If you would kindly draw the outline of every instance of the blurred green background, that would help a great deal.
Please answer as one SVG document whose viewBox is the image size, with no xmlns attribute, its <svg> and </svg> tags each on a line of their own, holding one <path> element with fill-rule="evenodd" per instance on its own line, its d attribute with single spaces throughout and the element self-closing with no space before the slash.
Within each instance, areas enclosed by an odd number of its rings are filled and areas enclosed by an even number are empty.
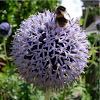
<svg viewBox="0 0 100 100">
<path fill-rule="evenodd" d="M 35 89 L 37 88 L 33 87 L 33 84 L 26 83 L 23 79 L 20 79 L 16 70 L 14 70 L 14 66 L 15 67 L 11 58 L 9 54 L 10 54 L 11 50 L 11 42 L 13 39 L 13 37 L 12 36 L 23 20 L 28 18 L 31 14 L 35 14 L 38 12 L 43 12 L 45 9 L 54 10 L 56 6 L 61 4 L 61 0 L 19 0 L 21 1 L 13 0 L 8 0 L 4 1 L 0 1 L 0 23 L 5 21 L 10 23 L 12 26 L 12 34 L 11 36 L 6 39 L 6 43 L 7 57 L 5 53 L 4 46 L 3 37 L 0 37 L 0 100 L 44 100 L 45 94 L 45 90 Z M 89 67 L 85 69 L 85 74 L 83 74 L 80 76 L 81 80 L 77 82 L 75 82 L 71 85 L 65 88 L 65 100 L 99 100 L 100 93 L 99 89 L 100 85 L 100 67 L 99 69 L 100 63 L 100 45 L 99 47 L 100 41 L 100 34 L 99 30 L 98 33 L 94 33 L 87 35 L 87 37 L 90 43 L 90 53 L 91 57 L 90 57 L 88 65 Z M 90 9 L 91 8 L 90 6 L 86 24 L 86 29 L 93 21 L 94 15 L 99 15 L 99 7 L 92 7 L 92 9 Z M 51 97 L 50 100 L 63 100 L 63 89 L 62 89 L 58 91 L 54 91 L 51 93 Z M 83 14 L 82 18 L 80 20 L 80 24 L 83 26 L 85 20 L 86 10 Z M 88 6 L 83 5 L 86 9 L 88 8 L 86 7 Z"/>
</svg>

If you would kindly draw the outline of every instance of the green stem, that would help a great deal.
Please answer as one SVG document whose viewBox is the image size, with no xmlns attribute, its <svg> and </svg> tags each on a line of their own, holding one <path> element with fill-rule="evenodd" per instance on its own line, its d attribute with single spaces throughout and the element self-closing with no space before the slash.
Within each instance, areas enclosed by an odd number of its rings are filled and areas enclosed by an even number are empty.
<svg viewBox="0 0 100 100">
<path fill-rule="evenodd" d="M 50 94 L 51 90 L 49 89 L 47 89 L 45 95 L 45 100 L 50 100 Z"/>
<path fill-rule="evenodd" d="M 85 29 L 88 16 L 89 10 L 89 5 L 87 8 L 85 17 L 83 25 L 83 31 Z"/>
<path fill-rule="evenodd" d="M 6 48 L 6 43 L 7 37 L 4 37 L 4 42 L 3 40 L 4 46 L 4 51 L 6 59 L 7 65 L 8 66 L 9 65 L 8 60 Z"/>
<path fill-rule="evenodd" d="M 63 99 L 61 100 L 65 100 L 65 96 L 66 92 L 64 87 L 63 94 Z"/>
</svg>

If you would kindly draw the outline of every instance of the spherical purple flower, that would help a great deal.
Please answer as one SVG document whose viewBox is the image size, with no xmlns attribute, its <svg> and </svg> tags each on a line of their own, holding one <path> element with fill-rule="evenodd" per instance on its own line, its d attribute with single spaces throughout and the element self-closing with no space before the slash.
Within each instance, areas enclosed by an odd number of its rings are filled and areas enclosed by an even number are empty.
<svg viewBox="0 0 100 100">
<path fill-rule="evenodd" d="M 48 11 L 45 11 L 45 13 L 38 13 L 38 15 L 31 15 L 30 18 L 29 18 L 21 23 L 20 27 L 17 31 L 14 36 L 12 51 L 12 58 L 13 56 L 15 66 L 18 68 L 19 72 L 19 74 L 23 76 L 25 79 L 27 81 L 32 83 L 36 86 L 42 88 L 53 88 L 57 89 L 72 83 L 72 81 L 76 80 L 79 75 L 84 71 L 84 67 L 87 66 L 88 50 L 88 42 L 86 38 L 86 36 L 82 29 L 80 27 L 76 20 L 75 22 L 73 19 L 69 20 L 67 27 L 63 28 L 56 25 L 55 22 L 55 14 Z"/>
<path fill-rule="evenodd" d="M 9 23 L 6 22 L 2 22 L 0 25 L 0 35 L 4 36 L 8 35 L 9 37 L 11 33 L 11 25 L 10 27 Z"/>
</svg>

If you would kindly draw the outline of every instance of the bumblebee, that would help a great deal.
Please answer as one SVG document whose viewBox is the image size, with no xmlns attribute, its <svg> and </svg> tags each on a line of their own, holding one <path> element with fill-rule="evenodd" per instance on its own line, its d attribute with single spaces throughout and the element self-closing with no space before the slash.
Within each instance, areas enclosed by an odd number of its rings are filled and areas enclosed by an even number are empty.
<svg viewBox="0 0 100 100">
<path fill-rule="evenodd" d="M 62 6 L 58 6 L 55 10 L 56 17 L 55 21 L 59 26 L 60 27 L 66 27 L 68 23 L 68 21 L 70 17 L 66 10 L 66 8 Z"/>
</svg>

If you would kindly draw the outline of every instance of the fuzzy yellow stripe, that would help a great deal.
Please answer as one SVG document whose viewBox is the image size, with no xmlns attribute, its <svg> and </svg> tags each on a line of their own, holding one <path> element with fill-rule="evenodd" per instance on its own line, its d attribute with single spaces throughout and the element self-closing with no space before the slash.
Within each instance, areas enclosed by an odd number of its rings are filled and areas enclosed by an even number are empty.
<svg viewBox="0 0 100 100">
<path fill-rule="evenodd" d="M 62 14 L 60 14 L 56 16 L 59 18 L 64 17 Z"/>
</svg>

